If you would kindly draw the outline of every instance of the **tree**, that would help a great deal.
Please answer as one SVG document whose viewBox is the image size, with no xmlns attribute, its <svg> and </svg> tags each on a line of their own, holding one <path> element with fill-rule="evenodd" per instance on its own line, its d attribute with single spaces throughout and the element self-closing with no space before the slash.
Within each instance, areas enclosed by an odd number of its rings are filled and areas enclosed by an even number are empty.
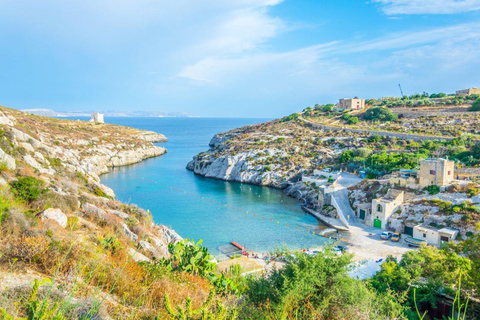
<svg viewBox="0 0 480 320">
<path fill-rule="evenodd" d="M 265 313 L 270 314 L 272 319 L 357 319 L 361 317 L 371 319 L 397 319 L 402 318 L 403 310 L 399 297 L 388 289 L 385 293 L 378 293 L 371 289 L 362 281 L 350 277 L 347 273 L 351 260 L 352 255 L 344 253 L 338 256 L 328 249 L 313 256 L 300 253 L 286 257 L 286 265 L 278 270 L 274 270 L 268 278 L 249 278 L 249 288 L 244 296 L 252 309 L 256 309 L 262 312 L 258 317 L 251 315 L 247 318 L 265 318 Z"/>
<path fill-rule="evenodd" d="M 472 103 L 471 109 L 470 107 L 469 111 L 480 111 L 480 98 L 476 100 Z"/>
<path fill-rule="evenodd" d="M 384 122 L 385 121 L 396 121 L 398 118 L 398 114 L 392 113 L 391 110 L 386 107 L 382 107 L 381 106 L 377 107 L 374 107 L 367 110 L 364 116 L 364 119 L 369 120 L 376 120 Z"/>
</svg>

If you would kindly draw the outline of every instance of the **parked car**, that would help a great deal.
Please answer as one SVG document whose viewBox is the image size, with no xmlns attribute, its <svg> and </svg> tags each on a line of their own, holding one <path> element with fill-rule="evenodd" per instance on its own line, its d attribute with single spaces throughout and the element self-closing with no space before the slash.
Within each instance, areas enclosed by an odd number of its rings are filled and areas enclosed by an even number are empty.
<svg viewBox="0 0 480 320">
<path fill-rule="evenodd" d="M 386 232 L 383 232 L 380 236 L 381 239 L 386 240 L 390 239 L 392 237 L 393 233 L 389 231 L 384 231 Z"/>
<path fill-rule="evenodd" d="M 348 247 L 343 245 L 337 245 L 335 248 L 336 252 L 337 251 L 343 252 L 348 250 Z"/>
<path fill-rule="evenodd" d="M 391 238 L 391 241 L 395 242 L 399 242 L 401 238 L 401 234 L 399 233 L 394 233 Z"/>
</svg>

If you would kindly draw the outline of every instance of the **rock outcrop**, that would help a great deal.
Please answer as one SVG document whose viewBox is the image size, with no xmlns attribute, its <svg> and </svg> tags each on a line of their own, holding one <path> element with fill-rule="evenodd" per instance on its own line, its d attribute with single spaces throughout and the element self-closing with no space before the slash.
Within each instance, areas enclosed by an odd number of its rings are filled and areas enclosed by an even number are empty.
<svg viewBox="0 0 480 320">
<path fill-rule="evenodd" d="M 67 226 L 68 218 L 60 209 L 56 208 L 49 208 L 40 213 L 40 215 L 42 220 L 53 220 L 57 222 L 62 228 L 66 228 Z"/>
</svg>

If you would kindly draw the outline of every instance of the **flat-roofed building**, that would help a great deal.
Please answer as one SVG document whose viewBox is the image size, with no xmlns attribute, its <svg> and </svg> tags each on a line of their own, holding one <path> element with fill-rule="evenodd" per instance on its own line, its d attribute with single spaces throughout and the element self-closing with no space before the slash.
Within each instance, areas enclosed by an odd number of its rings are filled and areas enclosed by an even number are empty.
<svg viewBox="0 0 480 320">
<path fill-rule="evenodd" d="M 428 158 L 420 161 L 420 170 L 418 175 L 419 181 L 419 186 L 422 188 L 432 185 L 443 186 L 448 186 L 454 179 L 454 162 L 450 160 L 441 158 Z"/>
<path fill-rule="evenodd" d="M 360 110 L 365 108 L 365 101 L 364 99 L 352 98 L 343 98 L 345 99 L 340 99 L 338 105 L 337 103 L 337 107 L 338 109 L 347 110 Z"/>
<path fill-rule="evenodd" d="M 96 123 L 104 123 L 104 115 L 100 113 L 92 113 L 90 121 Z"/>
<path fill-rule="evenodd" d="M 413 237 L 422 240 L 426 240 L 428 244 L 436 246 L 440 246 L 441 244 L 450 242 L 456 239 L 456 238 L 459 233 L 459 231 L 455 229 L 446 227 L 440 229 L 433 226 L 422 224 L 424 225 L 418 225 L 413 228 Z"/>
<path fill-rule="evenodd" d="M 456 95 L 467 96 L 473 94 L 480 94 L 480 89 L 478 88 L 470 88 L 468 89 L 457 90 L 456 92 Z"/>
</svg>

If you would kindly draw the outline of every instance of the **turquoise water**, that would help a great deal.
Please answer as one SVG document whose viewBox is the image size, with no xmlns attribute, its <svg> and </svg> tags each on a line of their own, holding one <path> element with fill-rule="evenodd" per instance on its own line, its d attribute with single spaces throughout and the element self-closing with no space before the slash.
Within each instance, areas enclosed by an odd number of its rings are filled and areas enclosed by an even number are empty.
<svg viewBox="0 0 480 320">
<path fill-rule="evenodd" d="M 160 157 L 150 159 L 131 166 L 116 168 L 101 177 L 102 182 L 114 190 L 119 200 L 136 204 L 151 211 L 155 222 L 171 227 L 183 237 L 197 240 L 202 239 L 212 253 L 218 254 L 218 248 L 235 240 L 249 249 L 264 252 L 284 244 L 293 249 L 324 246 L 326 239 L 312 233 L 324 228 L 316 219 L 302 211 L 298 201 L 285 195 L 282 191 L 270 188 L 203 178 L 185 169 L 186 165 L 194 155 L 208 149 L 208 143 L 214 134 L 238 127 L 265 121 L 265 119 L 216 119 L 194 118 L 108 118 L 107 122 L 160 132 L 166 135 L 169 141 L 158 145 L 168 148 L 168 153 Z"/>
</svg>

